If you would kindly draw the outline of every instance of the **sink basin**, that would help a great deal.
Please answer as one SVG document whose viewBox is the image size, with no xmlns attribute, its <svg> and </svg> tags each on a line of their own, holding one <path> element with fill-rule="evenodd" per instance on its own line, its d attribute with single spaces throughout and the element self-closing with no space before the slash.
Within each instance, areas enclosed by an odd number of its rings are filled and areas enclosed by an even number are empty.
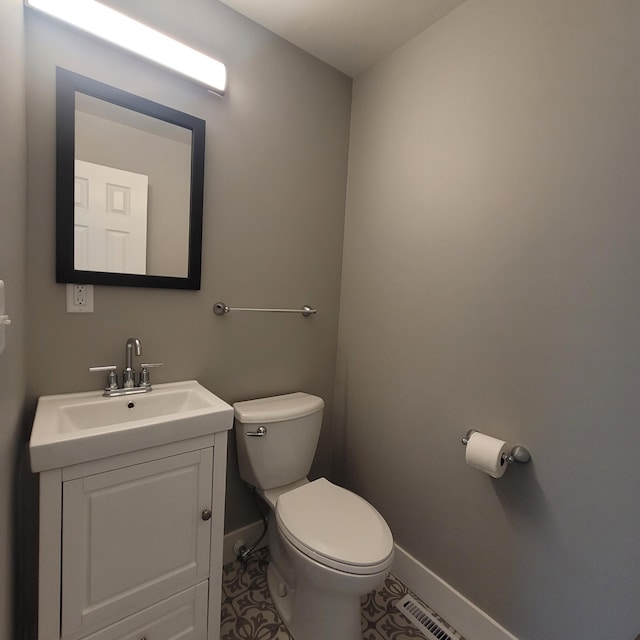
<svg viewBox="0 0 640 640">
<path fill-rule="evenodd" d="M 101 391 L 45 396 L 39 399 L 29 446 L 32 470 L 36 472 L 52 469 L 205 435 L 230 429 L 233 422 L 233 408 L 194 380 L 154 385 L 153 391 L 142 394 L 104 398 Z"/>
</svg>

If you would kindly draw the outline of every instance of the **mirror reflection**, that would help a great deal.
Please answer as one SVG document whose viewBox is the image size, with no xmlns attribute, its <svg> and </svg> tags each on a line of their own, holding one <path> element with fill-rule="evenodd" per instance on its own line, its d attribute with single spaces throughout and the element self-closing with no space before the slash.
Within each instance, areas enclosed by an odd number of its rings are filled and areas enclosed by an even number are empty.
<svg viewBox="0 0 640 640">
<path fill-rule="evenodd" d="M 58 69 L 58 281 L 186 288 L 199 288 L 200 271 L 204 140 L 204 121 L 73 73 Z"/>
<path fill-rule="evenodd" d="M 188 223 L 191 168 L 191 130 L 76 92 L 75 131 L 74 263 L 76 269 L 186 277 L 188 270 Z"/>
</svg>

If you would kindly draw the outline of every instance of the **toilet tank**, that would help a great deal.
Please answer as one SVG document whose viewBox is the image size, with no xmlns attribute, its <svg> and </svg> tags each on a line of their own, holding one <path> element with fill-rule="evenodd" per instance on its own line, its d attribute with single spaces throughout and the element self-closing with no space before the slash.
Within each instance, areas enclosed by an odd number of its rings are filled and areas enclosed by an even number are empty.
<svg viewBox="0 0 640 640">
<path fill-rule="evenodd" d="M 308 476 L 315 453 L 320 432 L 324 403 L 321 398 L 301 392 L 234 403 L 235 428 L 240 477 L 254 487 L 265 490 L 289 484 Z M 249 435 L 263 432 L 264 426 L 264 435 Z"/>
</svg>

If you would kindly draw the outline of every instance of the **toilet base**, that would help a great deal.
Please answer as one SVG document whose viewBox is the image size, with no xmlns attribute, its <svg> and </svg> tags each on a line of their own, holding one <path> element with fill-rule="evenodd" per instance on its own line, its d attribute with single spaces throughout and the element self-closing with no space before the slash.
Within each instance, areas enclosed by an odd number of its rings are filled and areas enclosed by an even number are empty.
<svg viewBox="0 0 640 640">
<path fill-rule="evenodd" d="M 300 585 L 295 589 L 288 586 L 274 564 L 270 563 L 268 567 L 267 576 L 269 591 L 277 611 L 285 625 L 295 640 L 362 640 L 361 621 L 361 601 L 359 595 L 336 594 L 316 589 L 309 585 Z"/>
<path fill-rule="evenodd" d="M 335 569 L 319 562 L 304 554 L 287 540 L 279 530 L 275 514 L 272 510 L 269 516 L 268 535 L 270 558 L 267 574 L 269 593 L 279 615 L 294 640 L 362 640 L 361 619 L 361 597 L 380 587 L 384 582 L 393 561 L 393 550 L 373 574 L 353 574 Z"/>
<path fill-rule="evenodd" d="M 273 562 L 270 562 L 267 569 L 267 578 L 269 593 L 277 612 L 285 626 L 289 629 L 292 617 L 293 601 L 295 590 L 287 585 Z"/>
</svg>

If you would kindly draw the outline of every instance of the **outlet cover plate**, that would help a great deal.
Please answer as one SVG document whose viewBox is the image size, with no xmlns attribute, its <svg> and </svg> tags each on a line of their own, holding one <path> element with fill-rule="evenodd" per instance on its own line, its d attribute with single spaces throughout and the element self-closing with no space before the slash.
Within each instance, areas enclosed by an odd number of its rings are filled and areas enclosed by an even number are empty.
<svg viewBox="0 0 640 640">
<path fill-rule="evenodd" d="M 66 287 L 67 313 L 93 313 L 94 309 L 94 300 L 93 285 L 81 284 L 67 284 Z"/>
</svg>

